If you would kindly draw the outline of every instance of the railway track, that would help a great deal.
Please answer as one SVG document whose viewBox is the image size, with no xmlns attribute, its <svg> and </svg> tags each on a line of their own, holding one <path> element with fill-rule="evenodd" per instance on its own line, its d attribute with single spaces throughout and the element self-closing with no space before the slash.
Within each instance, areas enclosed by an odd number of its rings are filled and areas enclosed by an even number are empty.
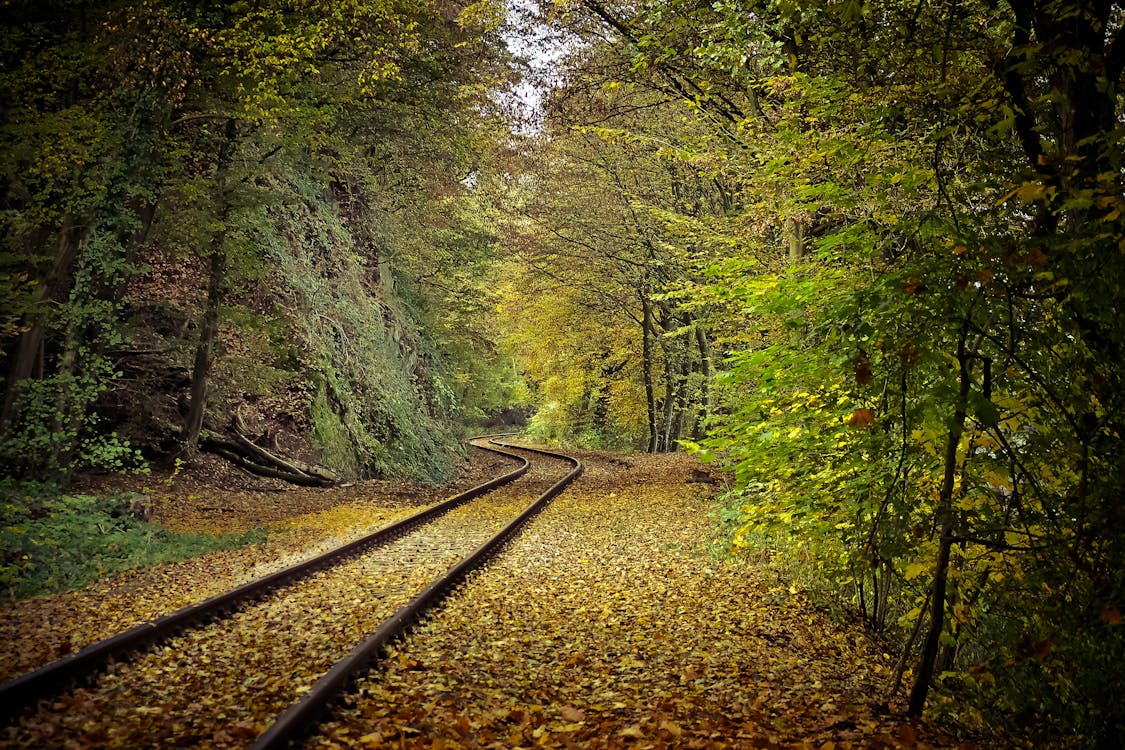
<svg viewBox="0 0 1125 750">
<path fill-rule="evenodd" d="M 0 730 L 0 746 L 189 746 L 279 748 L 306 730 L 342 687 L 474 570 L 484 564 L 583 469 L 578 460 L 559 454 L 477 439 L 474 445 L 509 455 L 522 463 L 517 469 L 332 552 L 140 626 L 0 686 L 0 709 L 10 725 Z"/>
</svg>

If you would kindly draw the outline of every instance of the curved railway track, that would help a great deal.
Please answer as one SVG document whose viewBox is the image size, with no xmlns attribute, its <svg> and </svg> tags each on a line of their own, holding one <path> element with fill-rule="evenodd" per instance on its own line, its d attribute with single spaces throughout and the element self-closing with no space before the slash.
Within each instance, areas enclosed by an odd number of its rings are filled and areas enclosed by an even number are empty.
<svg viewBox="0 0 1125 750">
<path fill-rule="evenodd" d="M 521 527 L 582 472 L 582 463 L 571 457 L 485 438 L 471 441 L 476 446 L 508 455 L 521 462 L 518 468 L 343 547 L 134 628 L 0 686 L 0 712 L 11 726 L 0 730 L 0 746 L 25 746 L 36 741 L 34 728 L 51 727 L 58 744 L 141 746 L 187 745 L 281 747 L 305 731 L 341 688 L 474 570 L 496 555 Z M 28 708 L 44 697 L 37 713 Z M 526 454 L 548 459 L 531 463 Z"/>
</svg>

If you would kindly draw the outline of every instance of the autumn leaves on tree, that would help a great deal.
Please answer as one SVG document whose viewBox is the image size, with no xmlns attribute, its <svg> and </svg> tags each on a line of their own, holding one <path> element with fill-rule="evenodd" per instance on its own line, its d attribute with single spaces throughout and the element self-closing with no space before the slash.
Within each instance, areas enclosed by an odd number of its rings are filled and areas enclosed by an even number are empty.
<svg viewBox="0 0 1125 750">
<path fill-rule="evenodd" d="M 445 454 L 459 411 L 477 406 L 451 397 L 457 374 L 491 373 L 495 363 L 439 303 L 443 294 L 421 285 L 421 268 L 451 263 L 472 270 L 491 252 L 492 237 L 471 226 L 453 228 L 451 217 L 474 212 L 464 175 L 485 161 L 498 119 L 487 93 L 507 79 L 496 8 L 488 2 L 459 6 L 393 2 L 201 3 L 63 2 L 6 6 L 2 39 L 3 263 L 5 392 L 0 421 L 0 453 L 18 475 L 63 477 L 87 467 L 126 469 L 221 444 L 250 469 L 289 474 L 295 463 L 264 458 L 288 449 L 325 462 L 347 477 L 390 471 L 440 478 L 451 471 Z M 243 417 L 267 453 L 240 449 L 237 418 Z M 448 294 L 468 297 L 476 279 L 464 275 L 447 283 Z"/>
</svg>

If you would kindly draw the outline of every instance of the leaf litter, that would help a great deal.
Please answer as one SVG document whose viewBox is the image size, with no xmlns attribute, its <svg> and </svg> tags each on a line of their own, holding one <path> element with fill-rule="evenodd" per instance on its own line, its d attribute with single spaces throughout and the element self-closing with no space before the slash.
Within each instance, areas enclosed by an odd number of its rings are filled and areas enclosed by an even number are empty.
<svg viewBox="0 0 1125 750">
<path fill-rule="evenodd" d="M 881 699 L 893 664 L 863 635 L 834 624 L 791 584 L 749 561 L 719 559 L 705 552 L 714 522 L 711 485 L 692 481 L 706 475 L 686 456 L 635 456 L 624 462 L 588 454 L 586 475 L 558 498 L 488 569 L 474 574 L 461 590 L 367 675 L 306 744 L 308 748 L 385 747 L 418 748 L 617 747 L 754 748 L 976 748 L 928 721 L 911 721 Z"/>
<path fill-rule="evenodd" d="M 117 665 L 92 685 L 57 697 L 47 706 L 24 716 L 3 735 L 6 746 L 45 747 L 62 736 L 84 748 L 124 748 L 186 746 L 225 748 L 246 747 L 278 713 L 306 692 L 316 680 L 357 643 L 431 581 L 480 544 L 528 505 L 552 479 L 541 477 L 521 481 L 453 509 L 430 524 L 383 547 L 304 579 L 205 627 L 191 629 L 126 664 Z"/>
<path fill-rule="evenodd" d="M 267 539 L 244 547 L 213 552 L 195 558 L 130 571 L 100 580 L 89 588 L 6 603 L 0 609 L 0 680 L 10 679 L 136 625 L 328 551 L 510 469 L 514 462 L 492 453 L 472 451 L 473 462 L 464 466 L 453 486 L 432 486 L 389 480 L 370 481 L 333 489 L 293 488 L 231 474 L 214 457 L 202 456 L 179 477 L 84 477 L 77 490 L 92 495 L 121 491 L 141 492 L 151 498 L 155 521 L 175 531 L 228 533 L 268 527 Z"/>
<path fill-rule="evenodd" d="M 881 700 L 890 661 L 863 636 L 834 625 L 797 590 L 752 562 L 715 559 L 704 551 L 713 526 L 711 487 L 699 466 L 683 455 L 614 458 L 588 453 L 585 477 L 561 496 L 487 569 L 473 575 L 458 594 L 358 683 L 358 688 L 307 743 L 307 747 L 641 747 L 974 748 L 928 721 L 909 721 Z M 150 747 L 155 746 L 246 747 L 275 713 L 304 692 L 326 668 L 377 625 L 385 609 L 366 605 L 391 590 L 421 586 L 449 561 L 418 550 L 408 571 L 364 568 L 363 558 L 319 575 L 234 617 L 244 621 L 233 639 L 215 638 L 210 628 L 190 631 L 131 664 L 117 666 L 95 686 L 63 696 L 0 736 L 0 745 L 16 747 Z M 155 595 L 153 580 L 169 599 L 193 601 L 232 585 L 267 545 L 169 566 L 155 579 L 151 571 L 62 597 L 78 609 L 86 598 L 104 618 Z M 352 513 L 373 512 L 373 505 L 346 501 L 292 517 L 294 539 L 323 540 L 347 527 Z M 76 645 L 89 636 L 88 615 L 55 602 L 42 608 Z M 171 608 L 153 604 L 153 616 Z"/>
</svg>

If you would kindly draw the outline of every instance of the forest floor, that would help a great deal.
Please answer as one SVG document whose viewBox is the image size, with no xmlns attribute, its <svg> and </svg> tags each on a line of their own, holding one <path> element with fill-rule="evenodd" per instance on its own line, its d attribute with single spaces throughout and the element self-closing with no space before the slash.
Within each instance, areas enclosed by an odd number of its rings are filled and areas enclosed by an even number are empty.
<svg viewBox="0 0 1125 750">
<path fill-rule="evenodd" d="M 885 699 L 893 661 L 860 631 L 832 621 L 811 599 L 761 560 L 721 558 L 710 551 L 716 524 L 712 498 L 717 489 L 687 456 L 580 454 L 588 467 L 582 478 L 553 502 L 493 564 L 479 572 L 358 684 L 360 689 L 309 738 L 308 747 L 544 747 L 965 748 L 994 744 L 962 738 L 929 720 L 907 721 L 898 702 Z M 158 520 L 174 528 L 226 532 L 266 525 L 273 530 L 265 542 L 105 579 L 88 589 L 9 604 L 0 616 L 0 677 L 8 678 L 134 624 L 291 563 L 312 549 L 333 546 L 456 491 L 380 481 L 331 490 L 282 490 L 217 472 L 204 481 L 194 472 L 151 490 Z M 458 489 L 504 471 L 511 463 L 477 454 L 455 483 Z"/>
</svg>

